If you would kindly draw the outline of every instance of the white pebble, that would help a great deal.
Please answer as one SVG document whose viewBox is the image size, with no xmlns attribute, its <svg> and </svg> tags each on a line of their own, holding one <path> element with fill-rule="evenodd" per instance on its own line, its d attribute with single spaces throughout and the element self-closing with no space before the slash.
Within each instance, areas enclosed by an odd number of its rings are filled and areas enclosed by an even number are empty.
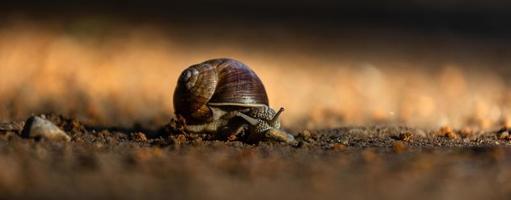
<svg viewBox="0 0 511 200">
<path fill-rule="evenodd" d="M 65 141 L 67 142 L 71 140 L 70 136 L 69 136 L 63 131 L 58 127 L 48 120 L 44 118 L 36 116 L 31 116 L 25 123 L 25 125 L 22 131 L 22 136 L 26 138 L 42 138 L 55 141 Z"/>
</svg>

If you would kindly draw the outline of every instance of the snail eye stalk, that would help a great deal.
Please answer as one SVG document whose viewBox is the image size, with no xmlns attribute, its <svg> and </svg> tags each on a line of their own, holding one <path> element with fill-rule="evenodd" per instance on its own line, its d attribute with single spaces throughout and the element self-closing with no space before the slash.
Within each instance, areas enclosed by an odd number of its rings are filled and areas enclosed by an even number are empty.
<svg viewBox="0 0 511 200">
<path fill-rule="evenodd" d="M 285 110 L 282 106 L 276 114 L 275 114 L 273 118 L 270 122 L 270 124 L 275 124 L 279 119 L 280 114 Z"/>
</svg>

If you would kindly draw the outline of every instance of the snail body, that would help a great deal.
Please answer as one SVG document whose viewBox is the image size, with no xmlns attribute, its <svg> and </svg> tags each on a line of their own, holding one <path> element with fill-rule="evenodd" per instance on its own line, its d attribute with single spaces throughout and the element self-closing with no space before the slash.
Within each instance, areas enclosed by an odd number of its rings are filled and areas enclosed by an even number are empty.
<svg viewBox="0 0 511 200">
<path fill-rule="evenodd" d="M 230 125 L 231 119 L 236 118 L 244 119 L 249 126 L 251 131 L 258 134 L 270 132 L 269 130 L 279 131 L 280 125 L 278 117 L 283 110 L 282 108 L 277 114 L 269 105 L 268 97 L 264 86 L 262 82 L 256 74 L 246 65 L 237 60 L 225 58 L 208 60 L 204 62 L 190 66 L 181 73 L 173 96 L 174 102 L 174 109 L 176 116 L 184 118 L 187 130 L 194 132 L 216 132 L 223 127 Z M 293 137 L 285 132 L 286 136 Z"/>
</svg>

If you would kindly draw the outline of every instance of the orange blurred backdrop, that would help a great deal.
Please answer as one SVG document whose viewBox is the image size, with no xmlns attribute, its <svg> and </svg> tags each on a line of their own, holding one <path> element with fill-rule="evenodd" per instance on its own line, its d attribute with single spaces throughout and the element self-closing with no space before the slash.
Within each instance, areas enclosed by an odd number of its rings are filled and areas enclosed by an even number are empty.
<svg viewBox="0 0 511 200">
<path fill-rule="evenodd" d="M 129 23 L 91 17 L 86 17 L 64 22 L 46 21 L 42 22 L 14 16 L 0 26 L 0 121 L 21 120 L 32 114 L 47 113 L 56 113 L 77 118 L 91 124 L 128 126 L 137 123 L 164 124 L 173 116 L 172 95 L 178 76 L 187 66 L 212 58 L 227 57 L 238 59 L 253 68 L 264 82 L 273 107 L 285 107 L 286 111 L 282 118 L 285 126 L 295 128 L 324 128 L 351 125 L 389 124 L 433 128 L 441 126 L 467 127 L 490 129 L 506 125 L 511 116 L 511 89 L 506 77 L 511 71 L 508 66 L 508 47 L 501 42 L 446 34 L 425 34 L 379 27 L 348 29 L 339 28 L 335 35 L 316 35 L 305 28 L 288 29 L 277 26 L 245 26 L 241 24 L 209 24 L 198 26 L 182 23 Z"/>
</svg>

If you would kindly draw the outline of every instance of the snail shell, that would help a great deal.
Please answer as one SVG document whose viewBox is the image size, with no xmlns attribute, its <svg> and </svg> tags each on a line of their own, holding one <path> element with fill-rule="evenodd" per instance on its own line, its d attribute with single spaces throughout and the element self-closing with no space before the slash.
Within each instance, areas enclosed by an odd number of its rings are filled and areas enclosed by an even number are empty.
<svg viewBox="0 0 511 200">
<path fill-rule="evenodd" d="M 199 64 L 193 65 L 184 70 L 180 76 L 174 94 L 174 109 L 176 115 L 184 117 L 188 123 L 199 123 L 206 122 L 211 119 L 212 113 L 209 107 L 214 106 L 236 108 L 257 107 L 269 105 L 268 98 L 263 84 L 256 74 L 246 65 L 234 59 L 221 58 L 209 60 Z"/>
</svg>

